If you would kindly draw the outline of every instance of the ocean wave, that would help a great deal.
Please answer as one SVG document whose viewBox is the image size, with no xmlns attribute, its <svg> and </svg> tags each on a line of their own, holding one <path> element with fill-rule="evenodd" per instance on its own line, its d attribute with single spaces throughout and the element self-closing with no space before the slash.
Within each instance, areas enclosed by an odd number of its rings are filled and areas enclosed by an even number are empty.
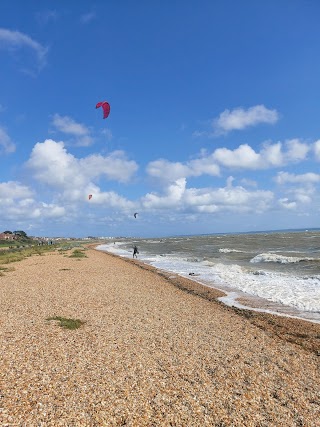
<svg viewBox="0 0 320 427">
<path fill-rule="evenodd" d="M 319 285 L 320 275 L 306 275 L 303 277 L 268 271 L 266 272 L 259 269 L 248 269 L 237 264 L 225 264 L 218 262 L 202 261 L 195 257 L 188 257 L 188 259 L 176 254 L 175 256 L 157 255 L 148 254 L 142 251 L 139 257 L 141 261 L 148 263 L 159 269 L 188 278 L 194 276 L 193 280 L 211 286 L 216 287 L 223 290 L 224 288 L 242 291 L 250 295 L 254 295 L 270 301 L 294 308 L 305 312 L 314 313 L 320 318 L 320 289 Z M 118 255 L 131 258 L 133 253 L 116 245 L 100 245 L 97 249 L 104 250 L 118 254 Z M 274 262 L 277 259 L 289 258 L 290 259 L 295 257 L 285 257 L 281 255 L 268 253 L 269 254 L 260 254 L 264 260 L 271 257 Z"/>
<path fill-rule="evenodd" d="M 218 251 L 218 252 L 223 253 L 241 253 L 242 251 L 235 249 L 224 248 L 220 248 Z"/>
<path fill-rule="evenodd" d="M 299 257 L 286 256 L 274 253 L 263 253 L 256 256 L 250 260 L 251 263 L 266 262 L 272 262 L 284 264 L 296 263 L 306 261 L 316 261 L 318 260 L 314 258 L 302 257 L 303 258 Z"/>
</svg>

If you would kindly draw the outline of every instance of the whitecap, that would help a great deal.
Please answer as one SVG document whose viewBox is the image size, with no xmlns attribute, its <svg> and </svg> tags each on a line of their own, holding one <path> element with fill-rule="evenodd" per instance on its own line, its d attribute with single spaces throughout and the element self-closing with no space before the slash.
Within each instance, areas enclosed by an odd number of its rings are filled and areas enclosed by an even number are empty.
<svg viewBox="0 0 320 427">
<path fill-rule="evenodd" d="M 305 258 L 298 257 L 286 256 L 275 253 L 263 253 L 256 256 L 250 260 L 251 263 L 266 262 L 272 262 L 279 263 L 283 264 L 296 263 L 304 261 L 315 261 L 315 259 L 313 258 L 309 258 L 305 257 Z"/>
</svg>

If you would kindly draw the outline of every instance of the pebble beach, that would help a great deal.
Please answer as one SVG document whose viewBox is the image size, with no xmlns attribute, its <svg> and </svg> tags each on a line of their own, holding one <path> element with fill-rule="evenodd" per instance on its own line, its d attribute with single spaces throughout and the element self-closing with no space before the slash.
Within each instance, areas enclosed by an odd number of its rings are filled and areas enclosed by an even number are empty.
<svg viewBox="0 0 320 427">
<path fill-rule="evenodd" d="M 320 426 L 320 324 L 227 307 L 215 299 L 223 294 L 186 279 L 157 270 L 136 260 L 125 259 L 87 247 L 83 258 L 70 258 L 71 252 L 50 252 L 40 256 L 33 256 L 12 264 L 14 269 L 0 276 L 0 426 L 48 427 L 119 426 L 144 427 L 166 426 L 269 427 Z M 55 320 L 47 320 L 57 316 L 80 320 L 84 323 L 76 330 L 66 330 Z"/>
</svg>

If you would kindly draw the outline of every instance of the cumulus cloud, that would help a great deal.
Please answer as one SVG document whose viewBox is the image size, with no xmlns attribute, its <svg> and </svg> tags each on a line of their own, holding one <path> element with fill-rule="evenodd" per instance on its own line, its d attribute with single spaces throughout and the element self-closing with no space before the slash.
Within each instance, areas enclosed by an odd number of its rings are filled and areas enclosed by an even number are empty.
<svg viewBox="0 0 320 427">
<path fill-rule="evenodd" d="M 171 184 L 167 187 L 166 194 L 162 196 L 155 193 L 149 193 L 145 195 L 142 199 L 142 203 L 145 208 L 152 209 L 157 209 L 178 208 L 181 202 L 181 199 L 186 189 L 186 178 L 182 178 L 175 181 L 175 183 Z"/>
<path fill-rule="evenodd" d="M 287 161 L 291 162 L 298 162 L 306 159 L 307 155 L 311 149 L 311 147 L 307 144 L 302 142 L 297 138 L 286 141 L 287 152 L 285 156 Z"/>
<path fill-rule="evenodd" d="M 238 108 L 231 110 L 231 111 L 227 109 L 220 114 L 219 117 L 213 120 L 213 127 L 215 132 L 219 134 L 223 134 L 235 130 L 242 130 L 246 128 L 251 126 L 255 126 L 262 123 L 269 124 L 273 124 L 277 122 L 279 118 L 278 112 L 275 110 L 271 110 L 267 108 L 263 105 L 258 105 L 251 107 L 246 110 L 242 108 Z"/>
<path fill-rule="evenodd" d="M 213 156 L 216 161 L 222 165 L 229 168 L 235 168 L 256 169 L 261 167 L 262 163 L 260 154 L 255 152 L 248 144 L 244 144 L 233 150 L 226 148 L 219 148 L 214 151 Z"/>
<path fill-rule="evenodd" d="M 150 162 L 147 166 L 146 170 L 149 175 L 162 181 L 173 182 L 180 178 L 197 177 L 203 175 L 220 176 L 221 170 L 221 166 L 229 169 L 258 170 L 279 167 L 292 163 L 296 163 L 306 159 L 308 154 L 312 146 L 302 142 L 298 139 L 293 139 L 284 142 L 270 143 L 264 143 L 260 151 L 255 151 L 249 144 L 243 144 L 233 150 L 226 148 L 219 148 L 210 153 L 203 151 L 200 153 L 199 157 L 186 162 L 171 162 L 165 159 L 160 159 Z"/>
<path fill-rule="evenodd" d="M 56 142 L 49 139 L 41 143 L 37 143 L 33 149 L 30 158 L 27 163 L 27 166 L 32 173 L 34 178 L 40 182 L 49 186 L 53 189 L 61 191 L 65 196 L 71 200 L 83 200 L 87 197 L 88 191 L 96 190 L 97 194 L 100 190 L 93 182 L 102 177 L 119 182 L 128 182 L 137 170 L 138 166 L 134 161 L 127 159 L 124 152 L 120 151 L 113 152 L 106 156 L 98 155 L 92 155 L 79 159 L 67 152 L 63 142 Z M 114 194 L 110 196 L 115 200 Z"/>
<path fill-rule="evenodd" d="M 295 201 L 291 201 L 287 198 L 282 198 L 280 199 L 279 200 L 279 204 L 284 208 L 290 210 L 295 210 L 297 207 L 297 203 Z"/>
<path fill-rule="evenodd" d="M 57 205 L 53 203 L 47 204 L 34 200 L 34 192 L 27 186 L 14 181 L 0 183 L 0 204 L 2 207 L 2 218 L 9 221 L 18 221 L 36 219 L 63 217 L 66 213 L 65 208 Z"/>
<path fill-rule="evenodd" d="M 25 34 L 18 31 L 12 31 L 4 28 L 0 28 L 0 48 L 10 51 L 26 48 L 31 49 L 36 56 L 37 59 L 38 69 L 40 69 L 46 64 L 46 60 L 48 49 L 40 44 L 40 43 L 34 40 L 29 36 Z"/>
<path fill-rule="evenodd" d="M 13 200 L 21 198 L 28 198 L 32 195 L 32 191 L 26 186 L 14 181 L 10 181 L 8 182 L 0 183 L 0 199 L 3 203 L 6 200 Z"/>
<path fill-rule="evenodd" d="M 273 144 L 271 143 L 265 143 L 259 153 L 247 144 L 244 144 L 233 150 L 226 148 L 219 148 L 215 150 L 212 157 L 217 163 L 229 168 L 248 169 L 254 170 L 271 168 L 272 167 L 279 167 L 287 164 L 301 161 L 305 159 L 311 147 L 297 139 L 289 140 L 284 143 L 278 142 Z"/>
<path fill-rule="evenodd" d="M 232 186 L 233 177 L 229 177 L 226 186 L 222 188 L 187 188 L 187 184 L 186 179 L 182 178 L 167 186 L 164 194 L 152 193 L 148 193 L 142 200 L 143 207 L 150 209 L 171 209 L 187 212 L 209 213 L 220 212 L 263 212 L 269 208 L 274 197 L 272 191 L 263 191 L 259 190 L 253 191 L 249 191 L 240 186 Z"/>
<path fill-rule="evenodd" d="M 0 154 L 3 153 L 5 154 L 14 152 L 16 148 L 15 145 L 9 136 L 4 128 L 0 127 Z"/>
<path fill-rule="evenodd" d="M 289 183 L 298 184 L 312 184 L 320 182 L 320 174 L 312 173 L 313 172 L 301 174 L 293 174 L 281 171 L 277 175 L 275 179 L 275 181 L 279 184 L 285 184 Z"/>
<path fill-rule="evenodd" d="M 148 174 L 153 177 L 158 178 L 164 181 L 175 181 L 181 178 L 185 178 L 194 176 L 195 177 L 205 174 L 213 176 L 219 176 L 220 172 L 219 166 L 214 161 L 211 156 L 204 153 L 198 158 L 189 161 L 184 163 L 180 162 L 171 162 L 165 159 L 160 159 L 153 161 L 148 164 L 146 169 Z"/>
<path fill-rule="evenodd" d="M 56 113 L 53 117 L 52 124 L 56 130 L 66 134 L 74 137 L 77 145 L 80 146 L 89 146 L 93 143 L 93 139 L 90 130 L 86 126 L 82 124 L 77 122 L 71 118 L 67 116 L 62 116 Z"/>
<path fill-rule="evenodd" d="M 312 173 L 312 172 L 301 174 L 295 174 L 282 171 L 277 174 L 275 178 L 275 182 L 283 187 L 283 192 L 291 198 L 286 197 L 280 198 L 279 201 L 280 206 L 292 210 L 303 209 L 314 200 L 318 199 L 317 193 L 316 186 L 320 181 L 320 174 Z"/>
<path fill-rule="evenodd" d="M 315 142 L 313 147 L 316 158 L 319 162 L 320 158 L 320 140 L 319 140 L 315 141 Z"/>
<path fill-rule="evenodd" d="M 101 205 L 108 206 L 108 208 L 115 208 L 121 210 L 127 211 L 129 210 L 133 210 L 136 204 L 133 202 L 121 196 L 113 191 L 108 191 L 104 192 L 100 191 L 100 189 L 96 187 L 93 189 L 91 184 L 89 193 L 94 195 L 90 203 L 94 205 Z"/>
</svg>

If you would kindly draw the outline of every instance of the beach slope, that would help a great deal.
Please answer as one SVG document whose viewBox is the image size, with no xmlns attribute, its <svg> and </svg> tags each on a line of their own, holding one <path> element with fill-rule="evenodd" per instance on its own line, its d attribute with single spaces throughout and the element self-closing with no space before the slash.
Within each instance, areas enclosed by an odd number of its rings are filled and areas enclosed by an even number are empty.
<svg viewBox="0 0 320 427">
<path fill-rule="evenodd" d="M 70 257 L 71 252 L 53 252 L 40 256 L 33 256 L 13 264 L 15 270 L 6 272 L 0 279 L 0 426 L 7 426 L 195 426 L 287 426 L 320 426 L 320 385 L 318 344 L 320 337 L 320 325 L 281 318 L 279 322 L 272 316 L 255 315 L 223 306 L 214 299 L 222 293 L 189 281 L 167 275 L 142 265 L 138 261 L 126 260 L 87 247 L 84 258 Z M 62 328 L 53 317 L 78 319 L 84 322 L 80 328 L 72 330 Z"/>
</svg>

